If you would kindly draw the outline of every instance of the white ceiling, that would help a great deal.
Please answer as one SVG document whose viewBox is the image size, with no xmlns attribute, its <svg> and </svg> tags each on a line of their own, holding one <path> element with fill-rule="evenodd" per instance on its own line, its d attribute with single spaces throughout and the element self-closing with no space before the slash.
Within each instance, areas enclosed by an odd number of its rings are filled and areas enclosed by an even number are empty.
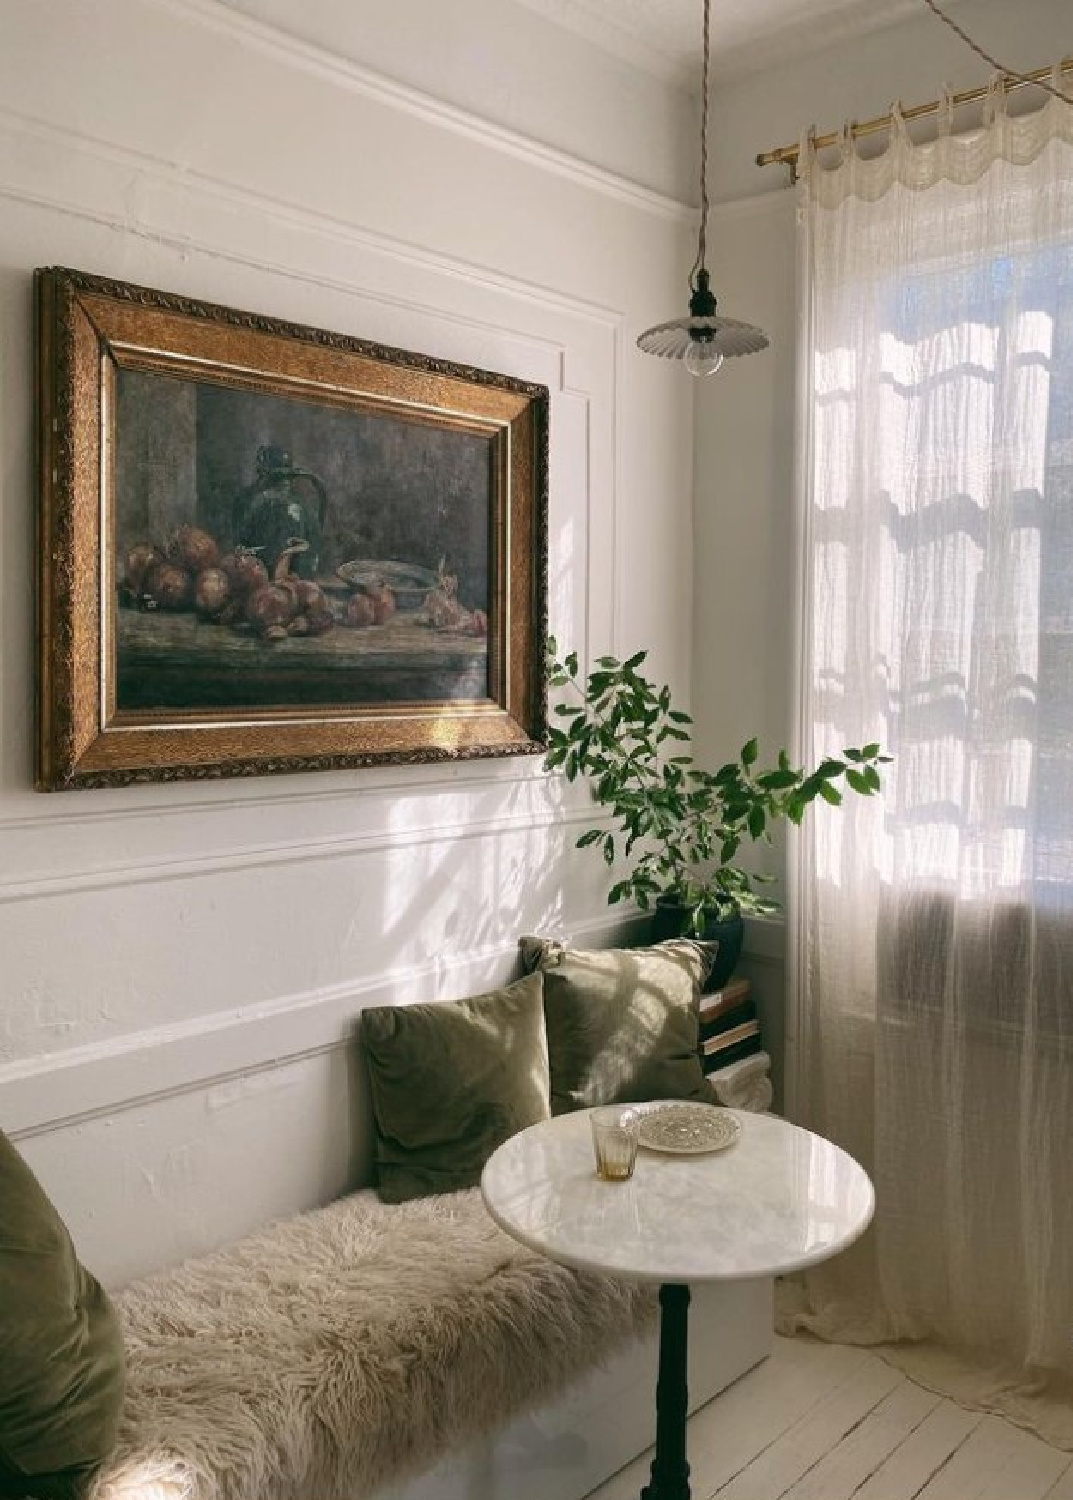
<svg viewBox="0 0 1073 1500">
<path fill-rule="evenodd" d="M 739 74 L 775 64 L 802 50 L 818 50 L 852 36 L 876 30 L 912 16 L 928 14 L 921 0 L 712 0 L 712 66 L 717 75 Z M 694 87 L 699 78 L 703 11 L 702 0 L 519 0 L 530 9 L 635 65 L 679 84 Z"/>
</svg>

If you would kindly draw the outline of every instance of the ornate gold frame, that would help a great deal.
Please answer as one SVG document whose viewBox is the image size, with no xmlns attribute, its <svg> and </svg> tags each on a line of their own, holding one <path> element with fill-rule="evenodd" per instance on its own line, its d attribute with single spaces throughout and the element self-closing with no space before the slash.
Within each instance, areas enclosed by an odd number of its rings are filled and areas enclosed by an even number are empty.
<svg viewBox="0 0 1073 1500">
<path fill-rule="evenodd" d="M 546 716 L 548 390 L 544 386 L 347 337 L 61 268 L 36 271 L 38 436 L 38 637 L 36 786 L 43 790 L 544 752 Z M 114 419 L 110 394 L 120 364 L 175 373 L 210 370 L 215 381 L 285 392 L 290 388 L 328 403 L 364 402 L 442 415 L 443 422 L 491 433 L 497 455 L 492 551 L 497 554 L 489 629 L 490 693 L 488 700 L 217 712 L 116 710 L 114 494 L 110 480 Z"/>
</svg>

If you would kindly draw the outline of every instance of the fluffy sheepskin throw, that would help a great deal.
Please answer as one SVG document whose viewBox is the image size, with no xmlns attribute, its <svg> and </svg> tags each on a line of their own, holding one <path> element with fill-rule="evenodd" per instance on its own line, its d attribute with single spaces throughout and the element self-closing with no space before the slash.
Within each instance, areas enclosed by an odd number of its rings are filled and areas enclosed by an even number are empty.
<svg viewBox="0 0 1073 1500">
<path fill-rule="evenodd" d="M 387 1208 L 366 1191 L 321 1210 L 282 1222 L 224 1249 L 133 1285 L 115 1298 L 127 1332 L 128 1388 L 119 1449 L 94 1488 L 94 1500 L 351 1500 L 434 1461 L 441 1453 L 498 1426 L 601 1361 L 654 1317 L 654 1293 L 627 1283 L 567 1270 L 520 1247 L 491 1223 L 476 1190 Z"/>
</svg>

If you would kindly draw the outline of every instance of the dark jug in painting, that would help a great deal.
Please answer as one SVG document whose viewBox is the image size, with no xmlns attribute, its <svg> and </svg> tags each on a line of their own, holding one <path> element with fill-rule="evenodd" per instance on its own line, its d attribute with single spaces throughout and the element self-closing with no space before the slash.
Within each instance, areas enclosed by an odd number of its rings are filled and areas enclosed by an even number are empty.
<svg viewBox="0 0 1073 1500">
<path fill-rule="evenodd" d="M 274 446 L 262 446 L 257 452 L 257 476 L 253 483 L 241 491 L 234 502 L 233 515 L 234 540 L 236 545 L 257 551 L 271 575 L 281 552 L 296 538 L 308 543 L 307 549 L 291 557 L 291 570 L 306 578 L 314 578 L 319 570 L 321 542 L 327 507 L 327 491 L 321 480 L 310 471 L 294 466 L 289 452 Z"/>
</svg>

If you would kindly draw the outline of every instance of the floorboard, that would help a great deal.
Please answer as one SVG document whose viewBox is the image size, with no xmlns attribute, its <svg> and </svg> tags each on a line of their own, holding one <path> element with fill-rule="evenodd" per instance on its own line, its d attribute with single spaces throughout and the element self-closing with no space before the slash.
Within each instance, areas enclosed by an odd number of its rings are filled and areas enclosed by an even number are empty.
<svg viewBox="0 0 1073 1500">
<path fill-rule="evenodd" d="M 982 1421 L 982 1414 L 965 1410 L 951 1401 L 941 1399 L 925 1419 L 881 1465 L 862 1487 L 854 1500 L 913 1500 Z"/>
<path fill-rule="evenodd" d="M 689 1448 L 693 1500 L 1073 1500 L 1073 1454 L 1056 1449 L 998 1417 L 969 1411 L 917 1386 L 869 1351 L 802 1338 L 776 1339 L 774 1355 L 689 1419 Z M 588 1500 L 637 1500 L 649 1477 L 650 1451 L 600 1487 Z"/>
<path fill-rule="evenodd" d="M 779 1500 L 825 1455 L 838 1444 L 899 1385 L 905 1384 L 905 1376 L 875 1359 L 855 1372 L 826 1397 L 812 1407 L 729 1483 L 713 1492 L 722 1500 Z"/>
<path fill-rule="evenodd" d="M 1073 1500 L 1073 1455 L 1066 1454 L 1065 1457 L 1070 1461 L 1054 1486 L 1046 1493 L 1045 1500 Z"/>
<path fill-rule="evenodd" d="M 920 1493 L 919 1500 L 1042 1500 L 1069 1462 L 1069 1455 L 1061 1453 L 996 1416 L 988 1416 L 981 1421 L 965 1442 L 938 1471 Z"/>
<path fill-rule="evenodd" d="M 835 1447 L 827 1452 L 786 1494 L 786 1500 L 851 1500 L 880 1467 L 921 1424 L 938 1404 L 940 1398 L 904 1379 L 868 1416 Z"/>
<path fill-rule="evenodd" d="M 858 1349 L 797 1339 L 780 1341 L 779 1358 L 771 1358 L 697 1413 L 689 1426 L 690 1457 L 695 1473 L 703 1477 L 706 1495 L 712 1495 L 734 1479 L 831 1394 L 855 1379 L 873 1357 Z"/>
</svg>

